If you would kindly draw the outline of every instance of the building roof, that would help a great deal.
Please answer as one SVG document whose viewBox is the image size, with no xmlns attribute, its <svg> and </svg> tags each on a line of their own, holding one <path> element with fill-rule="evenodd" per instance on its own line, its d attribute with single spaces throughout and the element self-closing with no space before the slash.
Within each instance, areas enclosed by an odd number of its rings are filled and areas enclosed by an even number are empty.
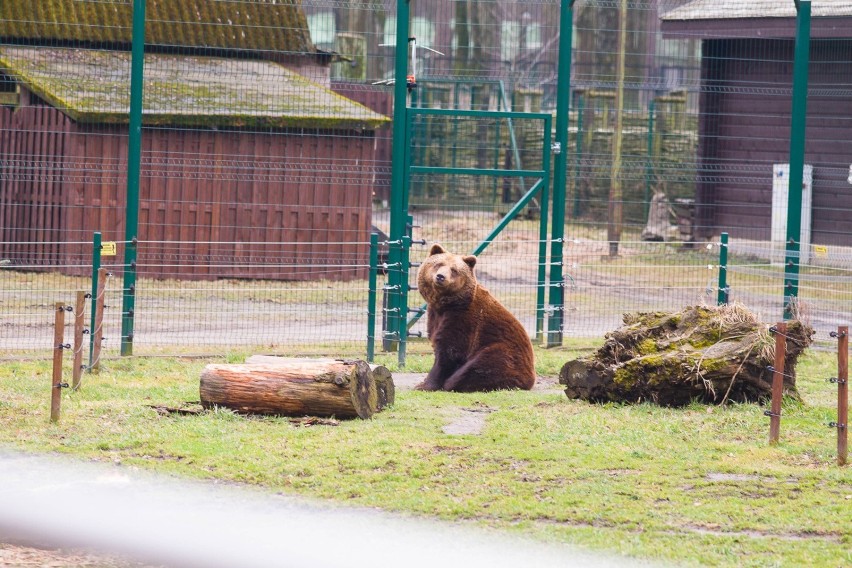
<svg viewBox="0 0 852 568">
<path fill-rule="evenodd" d="M 797 13 L 794 0 L 692 0 L 682 5 L 665 12 L 662 16 L 663 21 L 682 20 L 764 18 L 795 18 Z M 811 7 L 811 16 L 816 17 L 852 16 L 852 0 L 814 0 Z"/>
<path fill-rule="evenodd" d="M 388 118 L 315 83 L 273 62 L 198 56 L 145 54 L 144 71 L 143 125 L 158 125 L 347 129 L 374 129 L 388 122 Z M 78 122 L 123 124 L 129 122 L 130 52 L 65 48 L 27 47 L 0 47 L 0 70 L 16 79 L 34 93 Z"/>
<path fill-rule="evenodd" d="M 737 38 L 794 38 L 796 32 L 797 12 L 794 0 L 692 0 L 685 2 L 681 0 L 668 0 L 663 2 L 661 18 L 661 29 L 666 38 L 687 37 L 694 39 Z M 814 0 L 811 4 L 811 38 L 816 39 L 843 39 L 852 37 L 852 0 Z M 666 5 L 681 4 L 665 11 Z"/>
<path fill-rule="evenodd" d="M 316 51 L 310 39 L 306 16 L 298 0 L 146 0 L 146 42 L 150 45 L 303 53 Z M 131 38 L 133 1 L 127 0 L 1 0 L 0 5 L 0 40 L 29 40 L 73 42 L 130 44 Z"/>
</svg>

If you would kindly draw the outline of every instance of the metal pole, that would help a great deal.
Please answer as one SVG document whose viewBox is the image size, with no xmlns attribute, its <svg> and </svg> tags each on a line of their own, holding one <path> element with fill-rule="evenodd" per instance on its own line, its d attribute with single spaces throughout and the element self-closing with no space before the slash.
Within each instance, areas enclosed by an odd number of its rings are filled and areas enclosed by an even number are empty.
<svg viewBox="0 0 852 568">
<path fill-rule="evenodd" d="M 95 342 L 94 331 L 96 328 L 96 315 L 97 313 L 96 304 L 98 296 L 101 261 L 102 239 L 102 235 L 100 231 L 93 234 L 92 271 L 91 306 L 90 323 L 90 345 L 88 369 L 92 368 L 94 357 L 94 348 Z"/>
<path fill-rule="evenodd" d="M 537 343 L 541 344 L 545 338 L 544 328 L 547 275 L 547 245 L 550 190 L 550 147 L 552 135 L 551 121 L 548 117 L 544 122 L 544 133 L 542 155 L 542 162 L 543 176 L 541 194 L 539 198 L 540 206 L 540 220 L 536 301 L 536 317 L 535 338 Z"/>
<path fill-rule="evenodd" d="M 407 212 L 406 179 L 408 167 L 407 157 L 409 141 L 407 135 L 408 128 L 407 93 L 409 20 L 410 7 L 409 0 L 397 0 L 397 17 L 393 121 L 392 170 L 390 202 L 389 254 L 387 328 L 391 332 L 397 332 L 401 329 L 400 320 L 404 324 L 406 316 L 403 312 L 404 307 L 401 302 L 403 286 L 407 286 L 407 274 L 403 274 L 402 265 L 407 265 L 407 252 L 403 244 Z M 387 342 L 392 351 L 397 348 L 400 337 L 396 337 Z"/>
<path fill-rule="evenodd" d="M 797 22 L 793 74 L 792 108 L 791 117 L 789 189 L 788 193 L 784 290 L 784 307 L 783 316 L 785 320 L 794 318 L 794 302 L 798 295 L 798 279 L 800 259 L 802 192 L 804 162 L 809 56 L 811 17 L 811 0 L 796 0 Z"/>
<path fill-rule="evenodd" d="M 374 359 L 375 337 L 375 326 L 377 293 L 376 289 L 377 285 L 378 259 L 378 234 L 371 232 L 370 243 L 370 262 L 368 301 L 367 351 L 367 361 L 372 363 Z"/>
<path fill-rule="evenodd" d="M 139 193 L 141 162 L 142 108 L 143 87 L 145 16 L 146 0 L 134 0 L 133 5 L 129 128 L 127 194 L 125 229 L 125 246 L 123 279 L 122 310 L 121 355 L 132 355 L 134 328 L 135 295 L 139 205 Z"/>
<path fill-rule="evenodd" d="M 722 232 L 720 238 L 719 267 L 717 305 L 724 305 L 728 304 L 729 298 L 729 289 L 727 283 L 728 245 L 728 232 Z"/>
<path fill-rule="evenodd" d="M 562 0 L 560 7 L 560 28 L 556 120 L 555 119 L 557 153 L 554 164 L 551 259 L 549 300 L 548 311 L 552 312 L 548 320 L 548 331 L 545 343 L 547 347 L 561 345 L 563 338 L 564 308 L 564 279 L 562 267 L 563 257 L 563 244 L 565 227 L 566 183 L 569 114 L 571 89 L 570 82 L 573 24 L 573 8 L 574 0 Z"/>
</svg>

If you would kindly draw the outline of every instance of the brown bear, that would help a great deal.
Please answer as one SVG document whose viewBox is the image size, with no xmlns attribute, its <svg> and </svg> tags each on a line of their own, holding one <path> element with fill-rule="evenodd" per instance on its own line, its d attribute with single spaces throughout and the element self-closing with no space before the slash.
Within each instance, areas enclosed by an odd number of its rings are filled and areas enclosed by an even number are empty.
<svg viewBox="0 0 852 568">
<path fill-rule="evenodd" d="M 535 383 L 534 356 L 531 342 L 522 324 L 482 286 L 478 283 L 473 270 L 478 258 L 474 256 L 462 256 L 447 252 L 438 244 L 434 244 L 418 272 L 418 290 L 427 303 L 427 332 L 434 351 L 434 365 L 423 382 L 415 388 L 430 391 L 441 390 L 462 392 L 489 391 L 501 389 L 531 389 Z"/>
</svg>

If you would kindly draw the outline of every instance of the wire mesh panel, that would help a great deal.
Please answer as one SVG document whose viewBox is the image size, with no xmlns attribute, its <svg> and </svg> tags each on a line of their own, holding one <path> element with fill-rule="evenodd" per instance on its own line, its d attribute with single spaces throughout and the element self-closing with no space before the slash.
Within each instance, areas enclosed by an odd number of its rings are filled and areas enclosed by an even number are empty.
<svg viewBox="0 0 852 568">
<path fill-rule="evenodd" d="M 366 341 L 371 233 L 390 234 L 392 207 L 403 198 L 414 240 L 438 241 L 454 252 L 471 252 L 533 187 L 534 177 L 504 172 L 540 168 L 549 154 L 548 179 L 557 180 L 557 155 L 566 157 L 565 187 L 546 187 L 550 195 L 565 192 L 565 228 L 553 227 L 553 200 L 534 196 L 482 252 L 477 269 L 482 281 L 537 335 L 541 316 L 565 309 L 564 336 L 595 337 L 617 325 L 625 311 L 675 309 L 686 303 L 711 302 L 719 233 L 730 233 L 731 296 L 771 320 L 779 318 L 791 277 L 819 329 L 832 329 L 848 316 L 852 141 L 852 9 L 848 2 L 814 2 L 808 28 L 807 74 L 795 78 L 802 19 L 793 0 L 592 0 L 535 2 L 410 0 L 407 45 L 398 49 L 396 1 L 202 0 L 146 3 L 138 197 L 132 193 L 131 122 L 133 2 L 89 0 L 2 1 L 0 14 L 0 350 L 46 349 L 51 341 L 52 305 L 90 287 L 98 251 L 92 245 L 95 231 L 116 245 L 115 256 L 102 259 L 110 274 L 103 346 L 110 352 L 131 341 L 137 352 L 189 352 L 226 345 L 329 354 L 360 351 Z M 405 163 L 392 164 L 394 108 L 410 108 L 410 132 Z M 544 113 L 554 118 L 546 134 L 540 121 L 504 116 L 455 117 L 421 112 Z M 564 268 L 565 306 L 540 301 L 555 266 Z M 790 193 L 792 144 L 804 140 L 803 191 Z M 807 81 L 804 129 L 793 130 L 793 93 Z M 411 167 L 490 169 L 491 176 L 416 170 Z M 557 108 L 568 102 L 567 133 L 555 132 Z M 550 257 L 553 234 L 564 234 L 563 259 Z M 405 184 L 391 188 L 392 168 L 408 170 Z M 801 226 L 791 258 L 787 227 Z M 407 57 L 406 77 L 396 77 L 398 52 Z M 394 101 L 394 91 L 405 80 L 406 101 Z M 557 75 L 564 59 L 570 60 L 570 76 Z M 795 275 L 784 268 L 789 257 L 798 262 Z M 564 134 L 565 148 L 545 145 Z M 572 42 L 560 52 L 560 40 L 570 31 Z M 410 258 L 421 260 L 426 250 L 415 246 Z M 412 292 L 408 307 L 418 309 L 421 299 Z M 566 12 L 573 27 L 559 30 Z"/>
</svg>

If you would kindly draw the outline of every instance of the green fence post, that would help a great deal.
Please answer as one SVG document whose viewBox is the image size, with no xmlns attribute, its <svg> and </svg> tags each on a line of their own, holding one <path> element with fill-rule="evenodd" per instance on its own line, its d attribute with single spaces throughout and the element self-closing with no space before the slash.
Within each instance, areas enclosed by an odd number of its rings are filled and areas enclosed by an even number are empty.
<svg viewBox="0 0 852 568">
<path fill-rule="evenodd" d="M 392 140 L 392 164 L 390 206 L 388 293 L 387 318 L 387 329 L 391 332 L 398 332 L 401 328 L 400 321 L 405 322 L 401 297 L 403 283 L 407 284 L 407 274 L 403 275 L 402 264 L 405 251 L 403 244 L 407 211 L 406 178 L 408 167 L 407 162 L 409 139 L 407 96 L 408 49 L 410 5 L 408 0 L 398 0 L 397 5 L 393 123 Z M 399 336 L 384 344 L 392 350 L 398 345 Z"/>
<path fill-rule="evenodd" d="M 375 325 L 376 313 L 377 291 L 378 255 L 378 233 L 371 233 L 370 240 L 369 274 L 368 305 L 367 346 L 367 361 L 372 363 L 374 359 L 375 345 Z"/>
<path fill-rule="evenodd" d="M 134 0 L 133 5 L 129 130 L 126 216 L 125 223 L 125 241 L 122 306 L 121 356 L 132 355 L 133 347 L 136 276 L 139 205 L 139 192 L 141 161 L 142 107 L 144 58 L 145 12 L 146 4 L 145 0 Z"/>
<path fill-rule="evenodd" d="M 728 232 L 722 232 L 720 236 L 719 268 L 718 281 L 718 286 L 717 305 L 728 305 L 729 297 L 729 290 L 727 282 L 728 248 Z"/>
<path fill-rule="evenodd" d="M 545 340 L 544 330 L 547 277 L 547 246 L 550 191 L 550 147 L 552 140 L 552 121 L 549 116 L 544 119 L 543 130 L 542 166 L 543 176 L 540 199 L 540 220 L 536 299 L 536 321 L 535 334 L 536 342 L 540 344 Z"/>
<path fill-rule="evenodd" d="M 101 266 L 102 232 L 94 232 L 93 237 L 92 260 L 92 285 L 91 296 L 90 325 L 89 331 L 90 337 L 89 366 L 90 370 L 93 364 L 96 318 L 96 306 L 99 283 L 99 270 Z"/>
<path fill-rule="evenodd" d="M 405 363 L 407 340 L 409 332 L 408 319 L 409 308 L 408 305 L 408 293 L 411 289 L 409 283 L 410 261 L 410 248 L 412 243 L 413 221 L 413 215 L 406 214 L 405 233 L 403 237 L 403 251 L 400 268 L 401 275 L 400 302 L 400 314 L 398 332 L 399 341 L 398 352 L 398 362 L 400 367 L 404 367 Z"/>
<path fill-rule="evenodd" d="M 568 124 L 570 105 L 570 80 L 573 26 L 573 8 L 574 0 L 562 0 L 560 7 L 560 32 L 557 91 L 556 132 L 555 136 L 558 149 L 555 161 L 553 191 L 553 218 L 551 230 L 552 241 L 551 246 L 550 290 L 548 309 L 551 313 L 548 322 L 548 331 L 545 345 L 549 347 L 562 344 L 563 335 L 564 309 L 563 244 L 564 239 L 565 219 L 566 170 L 568 149 Z"/>
<path fill-rule="evenodd" d="M 797 11 L 797 23 L 794 58 L 789 169 L 789 184 L 787 214 L 783 317 L 786 320 L 794 317 L 794 302 L 798 295 L 798 283 L 800 256 L 802 193 L 808 84 L 809 52 L 811 16 L 811 0 L 795 0 Z"/>
</svg>

